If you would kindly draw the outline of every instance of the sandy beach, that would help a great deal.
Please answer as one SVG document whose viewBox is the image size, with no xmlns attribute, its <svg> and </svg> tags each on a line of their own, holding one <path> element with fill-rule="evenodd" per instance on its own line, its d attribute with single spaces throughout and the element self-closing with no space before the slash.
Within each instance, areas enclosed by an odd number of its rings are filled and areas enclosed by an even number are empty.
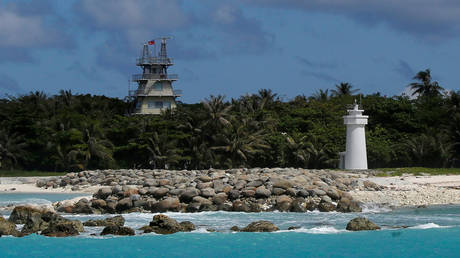
<svg viewBox="0 0 460 258">
<path fill-rule="evenodd" d="M 431 205 L 460 204 L 460 175 L 420 176 L 407 175 L 408 176 L 384 177 L 364 177 L 360 179 L 362 182 L 369 181 L 385 188 L 379 191 L 372 191 L 354 190 L 349 193 L 357 200 L 364 203 L 371 203 L 396 207 L 410 206 Z"/>
<path fill-rule="evenodd" d="M 50 179 L 54 177 L 0 177 L 0 193 L 58 193 L 80 193 L 91 194 L 97 191 L 101 186 L 82 186 L 79 190 L 73 191 L 70 186 L 65 187 L 53 188 L 42 188 L 36 186 L 36 181 L 40 179 Z"/>
</svg>

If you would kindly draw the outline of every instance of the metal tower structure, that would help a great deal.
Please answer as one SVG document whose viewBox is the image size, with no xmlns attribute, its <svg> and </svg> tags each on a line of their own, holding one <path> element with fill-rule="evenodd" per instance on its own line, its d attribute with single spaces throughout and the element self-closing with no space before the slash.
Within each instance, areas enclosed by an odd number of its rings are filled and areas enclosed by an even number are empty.
<svg viewBox="0 0 460 258">
<path fill-rule="evenodd" d="M 132 113 L 135 114 L 160 114 L 163 110 L 176 108 L 176 98 L 182 95 L 182 90 L 174 90 L 172 83 L 178 79 L 177 74 L 168 74 L 168 68 L 173 65 L 173 60 L 167 56 L 166 44 L 169 37 L 163 37 L 158 39 L 161 41 L 161 45 L 159 53 L 151 53 L 149 46 L 157 44 L 155 40 L 151 40 L 144 44 L 141 57 L 136 60 L 136 65 L 142 69 L 142 74 L 136 74 L 132 76 L 132 81 L 137 82 L 139 87 L 135 90 L 129 90 L 129 97 L 135 101 L 135 107 Z"/>
</svg>

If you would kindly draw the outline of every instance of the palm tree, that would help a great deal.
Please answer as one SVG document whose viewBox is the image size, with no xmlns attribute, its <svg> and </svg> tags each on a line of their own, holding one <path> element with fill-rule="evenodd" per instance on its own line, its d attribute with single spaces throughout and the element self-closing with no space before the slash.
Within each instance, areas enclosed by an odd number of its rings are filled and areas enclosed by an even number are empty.
<svg viewBox="0 0 460 258">
<path fill-rule="evenodd" d="M 59 94 L 58 98 L 63 105 L 67 107 L 71 107 L 72 106 L 74 97 L 73 98 L 72 91 L 70 89 L 68 90 L 60 90 L 59 92 L 60 96 Z"/>
<path fill-rule="evenodd" d="M 80 143 L 72 146 L 72 150 L 68 154 L 72 163 L 80 169 L 85 169 L 89 167 L 102 168 L 110 168 L 114 166 L 115 161 L 113 157 L 113 152 L 114 146 L 109 140 L 105 139 L 103 134 L 97 123 L 93 123 L 88 127 L 84 130 L 84 134 L 83 138 Z"/>
<path fill-rule="evenodd" d="M 420 166 L 437 167 L 445 167 L 452 163 L 454 159 L 455 150 L 454 148 L 457 143 L 453 143 L 448 140 L 446 132 L 441 132 L 436 134 L 423 134 L 409 138 L 403 145 L 408 151 L 416 165 Z"/>
<path fill-rule="evenodd" d="M 159 135 L 156 131 L 151 136 L 147 138 L 147 149 L 149 153 L 150 158 L 149 163 L 153 168 L 169 168 L 169 165 L 174 165 L 178 164 L 180 159 L 179 150 L 176 146 L 177 146 L 177 141 L 173 140 L 170 140 L 168 136 L 164 134 Z"/>
<path fill-rule="evenodd" d="M 288 165 L 293 165 L 300 166 L 306 168 L 308 165 L 310 159 L 310 155 L 308 151 L 307 150 L 308 143 L 306 141 L 307 136 L 303 136 L 297 139 L 297 140 L 292 137 L 288 135 L 286 135 L 286 139 L 288 151 L 288 156 L 291 156 L 291 162 L 294 162 Z"/>
<path fill-rule="evenodd" d="M 259 93 L 259 97 L 261 102 L 260 105 L 262 109 L 265 107 L 269 106 L 278 100 L 277 95 L 276 93 L 273 93 L 271 89 L 261 89 L 257 92 Z"/>
<path fill-rule="evenodd" d="M 202 103 L 206 111 L 208 118 L 208 123 L 213 129 L 217 129 L 223 126 L 230 125 L 228 120 L 229 116 L 229 112 L 232 106 L 224 103 L 225 96 L 219 95 L 217 96 L 211 95 L 209 99 L 205 99 Z"/>
<path fill-rule="evenodd" d="M 353 87 L 350 83 L 344 82 L 339 83 L 341 84 L 335 85 L 336 89 L 335 90 L 331 90 L 331 93 L 336 96 L 349 96 L 359 91 L 359 89 L 352 89 Z"/>
<path fill-rule="evenodd" d="M 414 82 L 409 84 L 410 87 L 413 92 L 412 91 L 412 96 L 416 95 L 419 96 L 424 96 L 431 97 L 440 95 L 442 90 L 445 90 L 440 86 L 438 82 L 434 81 L 432 81 L 431 73 L 430 69 L 426 69 L 425 71 L 420 71 L 412 78 L 421 82 Z"/>
<path fill-rule="evenodd" d="M 313 168 L 315 169 L 320 168 L 331 167 L 336 161 L 335 159 L 331 159 L 328 154 L 327 151 L 328 145 L 326 144 L 321 143 L 318 137 L 314 136 L 311 136 L 307 144 L 307 148 L 306 149 L 309 155 L 309 168 Z"/>
<path fill-rule="evenodd" d="M 324 90 L 324 92 L 321 88 L 320 90 L 313 94 L 312 97 L 315 100 L 323 102 L 328 101 L 330 97 L 329 93 L 329 89 Z"/>
<path fill-rule="evenodd" d="M 223 159 L 232 167 L 244 165 L 247 165 L 250 158 L 252 158 L 255 154 L 260 153 L 269 148 L 265 141 L 265 130 L 261 129 L 256 131 L 251 130 L 252 122 L 255 122 L 247 118 L 239 119 L 233 118 L 230 125 L 222 136 L 223 145 L 211 148 L 214 150 L 224 152 L 228 159 Z"/>
<path fill-rule="evenodd" d="M 0 129 L 0 168 L 8 168 L 12 169 L 18 164 L 18 160 L 22 158 L 26 154 L 24 149 L 27 145 L 26 144 L 21 136 L 15 133 L 9 133 L 4 129 Z"/>
</svg>

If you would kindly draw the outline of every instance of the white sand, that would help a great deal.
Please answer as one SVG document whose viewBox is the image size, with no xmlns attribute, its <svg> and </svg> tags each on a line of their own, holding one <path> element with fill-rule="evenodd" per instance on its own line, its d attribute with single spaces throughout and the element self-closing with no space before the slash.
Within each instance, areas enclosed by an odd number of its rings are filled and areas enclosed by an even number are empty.
<svg viewBox="0 0 460 258">
<path fill-rule="evenodd" d="M 82 187 L 77 191 L 72 191 L 70 187 L 61 188 L 47 188 L 49 189 L 41 188 L 38 187 L 34 184 L 0 184 L 0 193 L 91 193 L 91 194 L 97 191 L 101 186 L 92 186 L 84 188 Z"/>
<path fill-rule="evenodd" d="M 37 187 L 35 183 L 39 179 L 46 179 L 46 177 L 0 177 L 0 193 L 89 193 L 91 194 L 96 192 L 101 186 L 84 186 L 80 187 L 80 190 L 74 191 L 71 190 L 71 186 L 67 186 L 63 188 L 62 187 L 56 188 L 41 188 Z"/>
<path fill-rule="evenodd" d="M 382 186 L 387 188 L 382 191 L 363 191 L 358 189 L 350 192 L 356 200 L 366 203 L 374 203 L 384 205 L 397 206 L 395 207 L 404 206 L 433 205 L 448 204 L 460 204 L 460 176 L 456 175 L 442 175 L 440 176 L 410 176 L 388 177 L 372 177 L 359 179 L 362 181 L 368 180 Z"/>
</svg>

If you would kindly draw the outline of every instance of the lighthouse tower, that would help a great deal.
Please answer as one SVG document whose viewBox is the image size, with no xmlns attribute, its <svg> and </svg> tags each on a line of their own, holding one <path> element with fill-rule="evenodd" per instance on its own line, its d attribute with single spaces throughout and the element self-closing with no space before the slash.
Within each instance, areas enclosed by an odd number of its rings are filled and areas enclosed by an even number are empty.
<svg viewBox="0 0 460 258">
<path fill-rule="evenodd" d="M 365 126 L 368 120 L 368 116 L 362 115 L 364 110 L 360 110 L 358 105 L 355 100 L 352 110 L 347 110 L 348 113 L 349 114 L 343 117 L 344 123 L 347 127 L 346 134 L 346 150 L 344 154 L 344 160 L 342 156 L 342 166 L 346 169 L 368 169 L 367 160 L 366 146 L 365 131 Z"/>
<path fill-rule="evenodd" d="M 176 108 L 176 98 L 181 96 L 182 92 L 181 90 L 174 90 L 172 83 L 178 79 L 177 74 L 168 74 L 167 69 L 173 65 L 173 60 L 167 56 L 166 41 L 168 38 L 164 37 L 160 38 L 161 44 L 159 53 L 157 55 L 155 46 L 156 42 L 152 40 L 144 44 L 141 58 L 137 58 L 136 65 L 142 68 L 142 73 L 133 75 L 132 80 L 138 83 L 138 88 L 135 90 L 129 91 L 129 95 L 135 102 L 134 114 L 160 114 L 163 110 Z M 153 46 L 155 50 L 153 56 L 149 49 L 149 46 Z"/>
</svg>

